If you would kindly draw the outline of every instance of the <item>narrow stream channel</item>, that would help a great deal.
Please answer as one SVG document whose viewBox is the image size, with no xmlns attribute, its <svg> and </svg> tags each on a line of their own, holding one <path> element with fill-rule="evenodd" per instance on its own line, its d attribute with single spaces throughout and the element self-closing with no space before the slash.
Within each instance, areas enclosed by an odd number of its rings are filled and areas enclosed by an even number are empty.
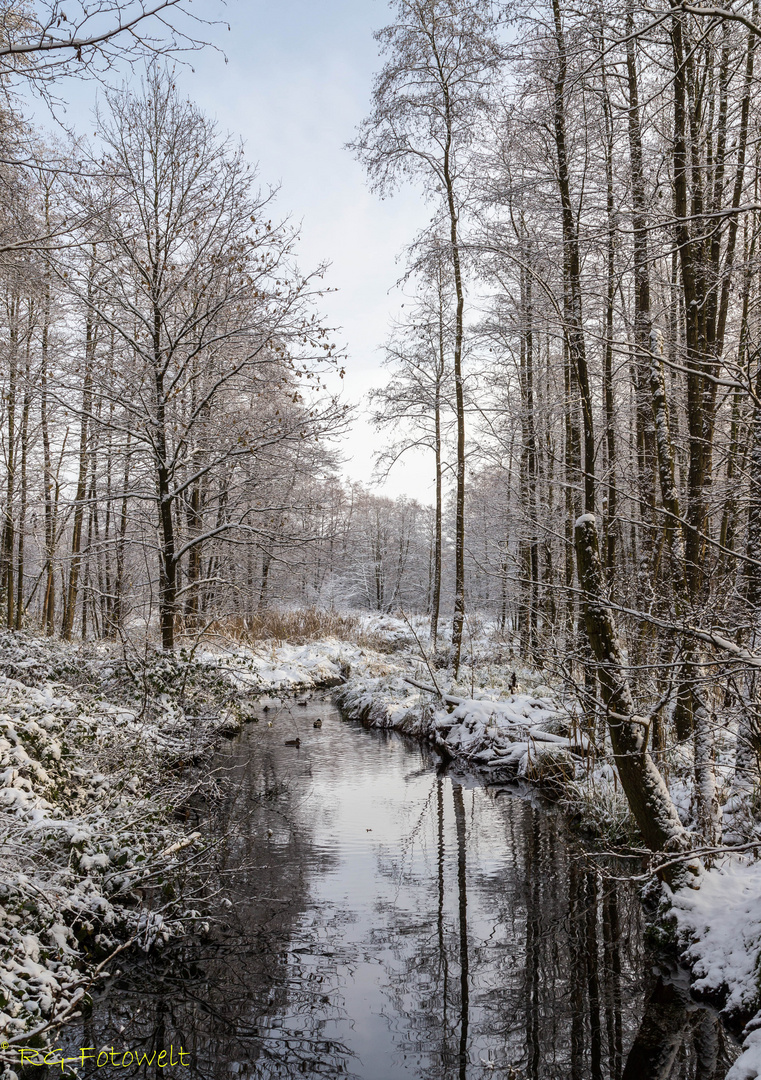
<svg viewBox="0 0 761 1080">
<path fill-rule="evenodd" d="M 658 977 L 643 940 L 643 918 L 635 888 L 602 873 L 585 855 L 559 815 L 514 792 L 494 791 L 442 770 L 434 753 L 400 737 L 343 720 L 327 698 L 273 706 L 221 751 L 218 764 L 228 795 L 205 825 L 218 841 L 220 891 L 232 901 L 214 938 L 172 944 L 160 958 L 131 962 L 96 1001 L 91 1016 L 67 1033 L 68 1046 L 112 1046 L 141 1054 L 183 1046 L 185 1065 L 87 1068 L 88 1076 L 166 1075 L 213 1078 L 357 1077 L 366 1080 L 472 1080 L 477 1077 L 541 1080 L 690 1080 L 723 1076 L 736 1052 L 713 1013 L 696 1007 L 677 983 Z"/>
</svg>

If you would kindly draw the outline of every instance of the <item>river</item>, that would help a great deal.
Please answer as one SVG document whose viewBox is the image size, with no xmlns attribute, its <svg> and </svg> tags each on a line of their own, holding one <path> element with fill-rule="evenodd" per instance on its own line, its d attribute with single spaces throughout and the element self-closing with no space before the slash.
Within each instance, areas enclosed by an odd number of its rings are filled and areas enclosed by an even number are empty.
<svg viewBox="0 0 761 1080">
<path fill-rule="evenodd" d="M 305 704 L 272 702 L 239 737 L 225 744 L 216 762 L 224 797 L 199 815 L 215 846 L 215 933 L 170 944 L 161 956 L 131 960 L 110 978 L 87 1019 L 67 1031 L 66 1046 L 112 1046 L 144 1055 L 165 1048 L 183 1064 L 98 1067 L 90 1061 L 84 1072 L 98 1076 L 163 1075 L 246 1080 L 299 1077 L 355 1077 L 364 1080 L 469 1080 L 490 1076 L 505 1080 L 695 1080 L 722 1077 L 737 1050 L 713 1013 L 690 1002 L 681 976 L 659 971 L 645 940 L 642 905 L 621 867 L 590 858 L 559 813 L 515 789 L 490 788 L 443 768 L 435 753 L 411 741 L 343 719 L 328 699 L 316 696 Z"/>
</svg>

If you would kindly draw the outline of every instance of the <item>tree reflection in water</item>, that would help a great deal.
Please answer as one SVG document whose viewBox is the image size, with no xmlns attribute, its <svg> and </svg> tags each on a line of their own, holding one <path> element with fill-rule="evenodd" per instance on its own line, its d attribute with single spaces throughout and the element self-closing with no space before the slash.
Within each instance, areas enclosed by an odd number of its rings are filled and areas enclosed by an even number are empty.
<svg viewBox="0 0 761 1080">
<path fill-rule="evenodd" d="M 635 889 L 592 865 L 558 814 L 507 791 L 489 790 L 439 771 L 434 755 L 393 735 L 344 723 L 322 702 L 286 718 L 288 735 L 301 734 L 299 751 L 284 747 L 282 718 L 272 729 L 254 728 L 226 754 L 230 799 L 210 814 L 210 831 L 220 839 L 218 881 L 234 903 L 210 941 L 191 941 L 169 949 L 164 959 L 135 962 L 98 1003 L 86 1024 L 69 1032 L 68 1044 L 149 1049 L 183 1045 L 193 1064 L 172 1075 L 267 1080 L 271 1077 L 361 1077 L 365 1080 L 471 1080 L 489 1075 L 504 1080 L 703 1080 L 723 1076 L 734 1051 L 713 1014 L 696 1006 L 674 980 L 655 977 L 643 942 L 641 910 Z M 316 716 L 325 720 L 319 735 L 309 735 Z M 133 1072 L 157 1077 L 156 1067 Z"/>
<path fill-rule="evenodd" d="M 395 1035 L 405 1060 L 418 1060 L 418 1077 L 461 1077 L 483 1075 L 484 1064 L 493 1075 L 510 1076 L 510 1068 L 529 1078 L 622 1078 L 625 1010 L 630 1042 L 642 998 L 644 957 L 639 904 L 634 891 L 589 869 L 581 851 L 568 840 L 561 817 L 517 798 L 496 799 L 479 788 L 465 793 L 460 783 L 439 775 L 436 786 L 436 897 L 430 908 L 437 913 L 435 938 L 419 925 L 416 945 L 409 941 L 410 926 L 397 942 L 395 974 L 384 985 L 394 1019 L 404 1015 L 406 1030 Z M 404 859 L 387 861 L 383 872 L 401 877 Z M 447 822 L 445 794 L 451 791 L 451 822 Z M 500 859 L 489 858 L 498 836 L 501 848 Z"/>
<path fill-rule="evenodd" d="M 209 887 L 231 902 L 218 909 L 212 937 L 170 944 L 159 957 L 140 957 L 98 997 L 92 1016 L 79 1032 L 74 1026 L 67 1033 L 67 1046 L 112 1046 L 148 1054 L 181 1044 L 191 1060 L 188 1068 L 159 1069 L 157 1063 L 139 1068 L 86 1068 L 86 1074 L 101 1077 L 159 1076 L 219 1078 L 244 1077 L 351 1076 L 346 1049 L 323 1032 L 341 1011 L 335 1003 L 337 980 L 310 964 L 320 945 L 304 958 L 298 945 L 287 947 L 297 930 L 308 935 L 310 926 L 307 904 L 310 875 L 329 872 L 331 852 L 314 848 L 308 820 L 297 814 L 309 777 L 295 777 L 287 766 L 278 740 L 257 739 L 255 754 L 248 743 L 232 742 L 220 756 L 219 777 L 225 796 L 220 804 L 198 810 L 212 843 L 218 843 L 214 879 Z M 314 927 L 319 935 L 332 935 L 329 921 Z"/>
<path fill-rule="evenodd" d="M 731 1063 L 737 1057 L 737 1050 L 725 1031 L 717 1015 L 711 1010 L 697 1007 L 687 992 L 683 972 L 669 980 L 661 973 L 657 977 L 648 998 L 640 1027 L 627 1058 L 622 1080 L 638 1080 L 642 1077 L 652 1080 L 723 1080 Z"/>
</svg>

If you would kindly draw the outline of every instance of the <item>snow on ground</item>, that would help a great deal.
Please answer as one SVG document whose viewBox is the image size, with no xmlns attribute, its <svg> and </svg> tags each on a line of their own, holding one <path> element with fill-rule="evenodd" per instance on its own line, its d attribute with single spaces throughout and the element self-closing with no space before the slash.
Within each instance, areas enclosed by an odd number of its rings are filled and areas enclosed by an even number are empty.
<svg viewBox="0 0 761 1080">
<path fill-rule="evenodd" d="M 51 683 L 35 688 L 0 675 L 0 839 L 5 853 L 0 872 L 0 979 L 3 1004 L 0 1025 L 5 1040 L 41 1023 L 82 984 L 87 954 L 103 957 L 130 936 L 146 947 L 169 934 L 171 921 L 141 905 L 139 892 L 145 872 L 162 867 L 170 876 L 177 859 L 161 854 L 176 843 L 194 845 L 169 818 L 176 791 L 168 792 L 160 805 L 155 798 L 160 759 L 177 745 L 176 717 L 168 713 L 166 737 L 155 724 L 141 723 L 135 713 L 112 703 L 88 701 Z"/>
<path fill-rule="evenodd" d="M 375 616 L 360 621 L 354 640 L 234 643 L 220 640 L 177 655 L 118 656 L 112 647 L 93 645 L 83 649 L 28 636 L 0 634 L 0 820 L 0 838 L 6 853 L 0 874 L 0 1036 L 26 1038 L 82 990 L 95 964 L 126 939 L 148 948 L 203 921 L 204 913 L 184 911 L 179 903 L 158 912 L 146 881 L 158 866 L 167 878 L 202 853 L 200 838 L 186 834 L 173 814 L 205 772 L 191 767 L 208 759 L 220 733 L 233 734 L 251 716 L 258 698 L 342 684 L 336 695 L 348 715 L 432 741 L 443 753 L 494 781 L 521 775 L 553 791 L 588 828 L 615 841 L 631 835 L 631 820 L 609 752 L 590 743 L 577 702 L 548 678 L 480 645 L 476 664 L 463 666 L 459 685 L 445 683 L 446 673 L 421 661 L 413 628 L 401 620 Z M 734 860 L 704 874 L 700 890 L 685 890 L 674 897 L 674 915 L 700 990 L 726 993 L 729 1010 L 747 1013 L 758 1001 L 758 958 L 761 953 L 761 866 Z M 691 751 L 681 747 L 669 750 L 670 786 L 685 825 L 692 827 Z M 761 1022 L 749 1025 L 747 1049 L 730 1074 L 731 1080 L 761 1078 Z M 732 745 L 719 739 L 720 764 L 729 777 Z M 437 681 L 446 694 L 432 693 L 410 684 L 409 679 L 428 686 Z"/>
<path fill-rule="evenodd" d="M 757 1016 L 746 1028 L 742 1052 L 727 1074 L 726 1080 L 757 1080 L 761 1075 L 761 1016 Z"/>
<path fill-rule="evenodd" d="M 688 962 L 693 970 L 693 988 L 698 992 L 719 995 L 726 1000 L 725 1010 L 728 1014 L 745 1015 L 757 1005 L 759 993 L 759 956 L 761 952 L 761 864 L 734 857 L 702 874 L 699 889 L 682 889 L 672 897 L 672 908 Z M 743 1053 L 728 1073 L 727 1080 L 754 1080 L 761 1076 L 761 1014 L 747 1026 Z"/>
<path fill-rule="evenodd" d="M 743 1013 L 753 1006 L 758 994 L 757 958 L 761 945 L 761 863 L 748 863 L 734 857 L 702 874 L 699 889 L 682 889 L 673 895 L 672 908 L 682 940 L 689 943 L 686 954 L 691 963 L 695 977 L 693 985 L 698 992 L 717 992 L 725 988 L 727 993 L 725 1009 L 729 1013 Z"/>
<path fill-rule="evenodd" d="M 285 693 L 312 687 L 333 685 L 340 682 L 347 662 L 358 657 L 359 648 L 334 639 L 295 645 L 284 643 L 267 642 L 254 646 L 238 646 L 233 650 L 220 648 L 199 650 L 195 654 L 196 662 L 226 674 L 234 685 L 249 692 Z"/>
</svg>

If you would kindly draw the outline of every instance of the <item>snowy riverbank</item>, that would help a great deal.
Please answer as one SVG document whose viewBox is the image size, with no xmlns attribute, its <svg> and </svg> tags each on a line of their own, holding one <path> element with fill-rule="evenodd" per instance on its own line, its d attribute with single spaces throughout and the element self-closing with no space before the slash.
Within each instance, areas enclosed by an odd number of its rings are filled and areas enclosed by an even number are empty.
<svg viewBox="0 0 761 1080">
<path fill-rule="evenodd" d="M 761 1012 L 755 1012 L 759 1009 L 761 962 L 761 862 L 751 862 L 748 857 L 725 856 L 717 866 L 702 874 L 698 889 L 682 889 L 670 899 L 685 959 L 692 970 L 694 991 L 722 1004 L 725 1015 L 734 1020 L 745 1020 L 754 1012 L 743 1033 L 743 1052 L 727 1075 L 727 1080 L 757 1080 L 761 1075 Z"/>
<path fill-rule="evenodd" d="M 584 732 L 578 704 L 539 672 L 509 663 L 484 661 L 442 700 L 421 687 L 440 677 L 415 658 L 399 627 L 391 624 L 381 632 L 378 649 L 360 641 L 330 639 L 302 642 L 215 643 L 171 658 L 156 652 L 138 660 L 101 646 L 76 647 L 29 636 L 0 635 L 0 826 L 6 854 L 0 874 L 0 1021 L 6 1041 L 26 1041 L 34 1031 L 45 1039 L 52 1025 L 72 1012 L 99 974 L 115 968 L 108 958 L 128 943 L 147 950 L 175 936 L 201 930 L 209 917 L 201 900 L 205 863 L 203 838 L 186 826 L 184 808 L 195 795 L 215 796 L 208 763 L 221 736 L 234 734 L 246 722 L 263 718 L 262 699 L 332 687 L 346 715 L 432 742 L 448 758 L 492 783 L 520 777 L 552 795 L 588 830 L 612 844 L 631 841 L 635 834 L 610 756 Z M 725 1003 L 727 1014 L 747 1018 L 758 1006 L 758 968 L 761 951 L 761 865 L 735 857 L 703 874 L 700 890 L 677 893 L 672 908 L 682 946 L 694 972 L 695 989 Z M 685 823 L 691 824 L 690 760 L 685 750 L 683 768 L 673 767 L 670 782 Z M 761 1074 L 761 1033 L 749 1032 L 749 1050 L 731 1071 L 732 1080 L 751 1080 Z M 393 647 L 383 651 L 383 634 L 394 636 Z"/>
<path fill-rule="evenodd" d="M 501 699 L 495 696 L 496 687 L 490 687 L 475 697 L 444 694 L 444 705 L 434 687 L 424 689 L 423 675 L 418 668 L 415 673 L 403 669 L 384 675 L 374 676 L 361 672 L 350 677 L 336 694 L 337 701 L 350 716 L 431 741 L 446 757 L 486 772 L 491 780 L 519 778 L 550 781 L 574 775 L 575 755 L 589 755 L 590 741 L 579 729 L 578 716 L 560 702 L 556 693 L 549 687 L 533 680 L 528 672 L 522 673 L 526 689 L 510 691 Z"/>
<path fill-rule="evenodd" d="M 199 794 L 213 797 L 215 780 L 205 768 L 221 735 L 233 734 L 255 711 L 258 697 L 334 685 L 341 677 L 344 647 L 339 641 L 299 646 L 270 644 L 248 649 L 210 649 L 191 658 L 150 655 L 140 663 L 99 645 L 80 648 L 26 635 L 1 635 L 0 644 L 0 835 L 4 850 L 0 878 L 0 1029 L 5 1042 L 27 1042 L 33 1032 L 42 1037 L 61 1019 L 70 1014 L 115 953 L 129 943 L 143 949 L 158 947 L 171 937 L 203 929 L 204 840 L 183 824 L 185 806 Z M 11 1048 L 3 1060 L 15 1061 Z"/>
<path fill-rule="evenodd" d="M 639 844 L 611 755 L 601 739 L 596 744 L 582 731 L 579 704 L 545 682 L 541 674 L 521 667 L 493 672 L 481 665 L 478 689 L 460 687 L 442 703 L 440 696 L 414 686 L 407 680 L 430 684 L 432 678 L 418 665 L 398 662 L 381 674 L 354 669 L 335 696 L 347 714 L 379 727 L 393 729 L 431 742 L 447 757 L 491 783 L 523 777 L 557 799 L 586 832 L 610 844 Z M 694 991 L 715 1001 L 733 1023 L 748 1021 L 760 1006 L 759 975 L 761 968 L 761 862 L 754 862 L 756 851 L 726 856 L 701 875 L 699 889 L 685 889 L 671 897 L 670 915 L 684 960 L 692 970 Z M 694 827 L 691 748 L 682 746 L 671 749 L 670 790 L 685 826 Z M 729 1074 L 729 1080 L 755 1080 L 761 1076 L 761 1013 L 747 1024 L 746 1049 Z M 731 794 L 731 745 L 718 738 L 720 796 L 724 803 Z M 755 839 L 755 835 L 736 835 L 740 823 L 734 819 L 732 844 Z"/>
</svg>

